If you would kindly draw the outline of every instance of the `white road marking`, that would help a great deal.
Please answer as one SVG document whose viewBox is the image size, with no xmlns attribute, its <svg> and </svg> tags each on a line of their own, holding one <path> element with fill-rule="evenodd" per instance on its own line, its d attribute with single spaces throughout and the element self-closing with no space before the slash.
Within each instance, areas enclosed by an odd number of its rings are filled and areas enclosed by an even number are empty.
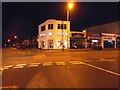
<svg viewBox="0 0 120 90">
<path fill-rule="evenodd" d="M 118 60 L 114 59 L 102 59 L 100 60 L 94 60 L 97 62 L 103 62 L 107 61 L 108 62 L 113 62 Z"/>
<path fill-rule="evenodd" d="M 105 59 L 103 58 L 98 58 L 101 60 L 105 61 Z"/>
<path fill-rule="evenodd" d="M 56 62 L 57 65 L 65 65 L 65 62 Z"/>
<path fill-rule="evenodd" d="M 104 71 L 110 73 L 114 75 L 120 76 L 120 74 L 106 69 L 104 69 L 100 67 L 96 66 L 86 63 L 83 62 L 83 64 L 94 68 L 99 70 Z"/>
<path fill-rule="evenodd" d="M 7 65 L 9 66 L 5 66 L 2 68 L 6 67 L 11 68 L 9 67 L 13 67 L 13 65 Z"/>
<path fill-rule="evenodd" d="M 2 74 L 3 70 L 3 68 L 0 68 L 0 74 Z"/>
<path fill-rule="evenodd" d="M 42 63 L 29 63 L 31 64 L 27 66 L 29 67 L 36 67 L 40 65 Z"/>
<path fill-rule="evenodd" d="M 105 61 L 113 62 L 111 61 L 116 61 L 116 59 L 109 59 Z"/>
<path fill-rule="evenodd" d="M 71 64 L 83 64 L 83 62 L 79 61 L 70 61 Z"/>
<path fill-rule="evenodd" d="M 12 65 L 8 65 L 10 66 L 5 66 L 4 65 L 3 70 L 8 69 L 14 66 Z"/>
<path fill-rule="evenodd" d="M 44 61 L 43 66 L 50 66 L 54 63 L 52 62 L 45 62 Z"/>
<path fill-rule="evenodd" d="M 35 64 L 33 65 L 28 65 L 28 67 L 36 67 L 40 65 Z"/>
<path fill-rule="evenodd" d="M 21 68 L 24 68 L 24 66 L 16 66 L 12 68 L 19 68 L 17 69 Z"/>
<path fill-rule="evenodd" d="M 18 64 L 15 66 L 26 66 L 28 64 Z"/>
</svg>

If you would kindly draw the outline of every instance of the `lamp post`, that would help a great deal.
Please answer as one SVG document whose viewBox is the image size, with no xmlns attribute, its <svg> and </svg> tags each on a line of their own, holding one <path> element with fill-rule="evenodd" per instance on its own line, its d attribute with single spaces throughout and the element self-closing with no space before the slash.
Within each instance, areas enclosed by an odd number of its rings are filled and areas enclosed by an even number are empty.
<svg viewBox="0 0 120 90">
<path fill-rule="evenodd" d="M 68 48 L 68 43 L 69 39 L 68 41 L 68 34 L 69 36 L 68 31 L 68 27 L 69 15 L 70 12 L 69 12 L 73 7 L 73 3 L 68 3 L 67 16 L 67 50 Z"/>
</svg>

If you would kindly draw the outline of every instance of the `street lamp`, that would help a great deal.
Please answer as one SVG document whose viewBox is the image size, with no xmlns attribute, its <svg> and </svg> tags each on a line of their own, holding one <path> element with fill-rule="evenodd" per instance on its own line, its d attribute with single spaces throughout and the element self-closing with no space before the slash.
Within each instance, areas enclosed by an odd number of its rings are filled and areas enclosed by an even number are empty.
<svg viewBox="0 0 120 90">
<path fill-rule="evenodd" d="M 17 37 L 18 36 L 14 36 L 15 40 Z"/>
<path fill-rule="evenodd" d="M 9 39 L 7 39 L 7 43 L 9 47 L 10 46 L 11 40 Z"/>
<path fill-rule="evenodd" d="M 73 3 L 68 3 L 67 14 L 67 28 L 68 26 L 69 16 L 69 12 L 73 7 Z M 67 50 L 68 48 L 68 34 L 69 36 L 68 31 L 68 27 L 67 30 Z"/>
<path fill-rule="evenodd" d="M 7 41 L 10 42 L 12 40 L 8 39 Z"/>
</svg>

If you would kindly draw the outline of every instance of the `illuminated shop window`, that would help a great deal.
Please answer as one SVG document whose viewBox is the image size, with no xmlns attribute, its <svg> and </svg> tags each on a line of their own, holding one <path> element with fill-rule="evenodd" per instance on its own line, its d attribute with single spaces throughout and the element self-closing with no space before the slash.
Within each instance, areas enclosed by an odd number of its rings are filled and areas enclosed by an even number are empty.
<svg viewBox="0 0 120 90">
<path fill-rule="evenodd" d="M 52 36 L 52 32 L 49 32 L 49 36 Z"/>
</svg>

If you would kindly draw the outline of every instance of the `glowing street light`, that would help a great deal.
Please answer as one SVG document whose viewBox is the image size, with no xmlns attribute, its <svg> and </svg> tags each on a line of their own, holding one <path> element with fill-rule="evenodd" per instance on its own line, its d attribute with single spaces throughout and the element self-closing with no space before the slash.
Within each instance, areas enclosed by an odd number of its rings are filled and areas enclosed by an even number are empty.
<svg viewBox="0 0 120 90">
<path fill-rule="evenodd" d="M 8 39 L 7 41 L 10 42 L 12 40 Z"/>
<path fill-rule="evenodd" d="M 73 7 L 74 6 L 73 3 L 68 3 L 67 16 L 67 24 L 68 24 L 69 18 L 69 9 L 70 11 Z M 67 35 L 68 33 L 67 38 L 67 50 L 68 48 L 68 34 L 69 36 L 68 31 L 68 27 L 67 29 Z M 68 26 L 68 25 L 67 25 L 67 26 Z"/>
<path fill-rule="evenodd" d="M 73 7 L 73 3 L 68 3 L 67 15 L 67 22 L 69 19 L 69 9 L 70 11 Z"/>
<path fill-rule="evenodd" d="M 72 9 L 73 7 L 73 3 L 69 3 L 68 6 L 69 9 Z"/>
<path fill-rule="evenodd" d="M 17 37 L 18 36 L 14 36 L 15 40 Z"/>
</svg>

